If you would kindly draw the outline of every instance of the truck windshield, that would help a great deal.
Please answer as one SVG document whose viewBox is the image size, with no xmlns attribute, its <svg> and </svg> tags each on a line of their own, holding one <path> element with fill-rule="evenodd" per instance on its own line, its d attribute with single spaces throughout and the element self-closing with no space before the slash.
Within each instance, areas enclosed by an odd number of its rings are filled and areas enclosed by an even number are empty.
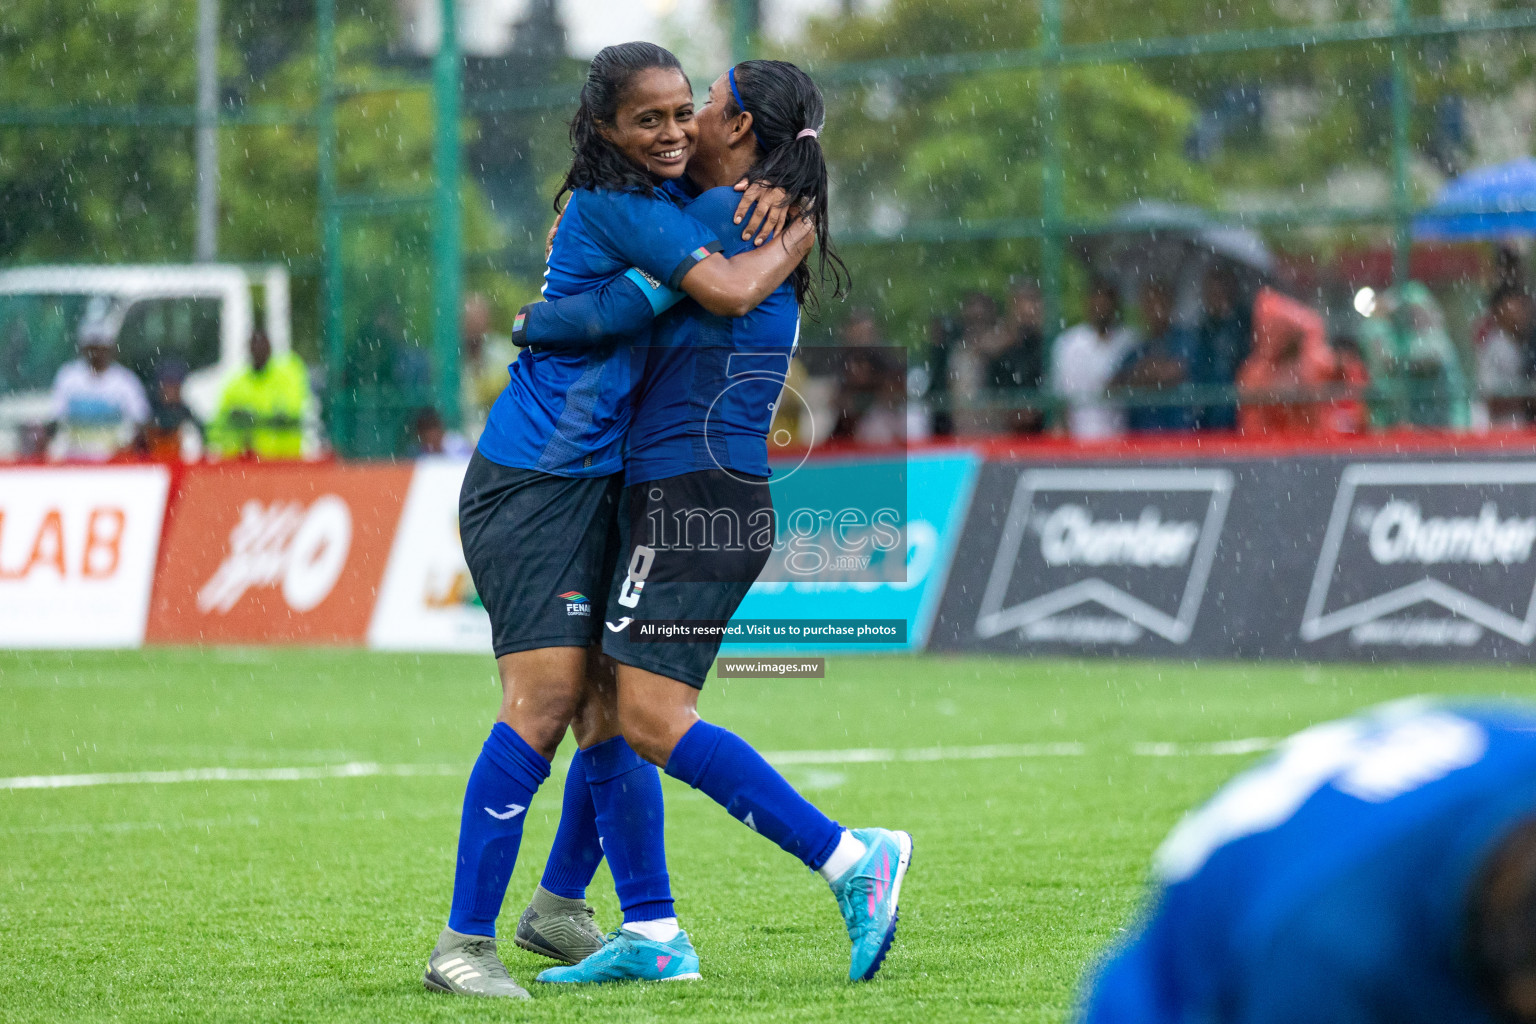
<svg viewBox="0 0 1536 1024">
<path fill-rule="evenodd" d="M 91 296 L 83 294 L 0 294 L 0 394 L 48 390 L 59 367 L 76 357 L 78 330 Z M 221 302 L 216 298 L 173 297 L 132 299 L 118 330 L 119 360 L 150 385 L 160 362 L 170 357 L 184 362 L 191 371 L 218 363 L 220 354 L 219 322 Z"/>
<path fill-rule="evenodd" d="M 0 394 L 44 390 L 49 388 L 55 375 L 61 366 L 75 357 L 77 330 L 90 296 L 52 294 L 42 295 L 0 294 Z"/>
<path fill-rule="evenodd" d="M 118 335 L 120 361 L 149 384 L 153 381 L 158 364 L 165 358 L 175 358 L 185 362 L 190 370 L 197 370 L 218 362 L 220 354 L 219 319 L 221 301 L 214 298 L 179 298 L 137 299 L 127 311 Z"/>
</svg>

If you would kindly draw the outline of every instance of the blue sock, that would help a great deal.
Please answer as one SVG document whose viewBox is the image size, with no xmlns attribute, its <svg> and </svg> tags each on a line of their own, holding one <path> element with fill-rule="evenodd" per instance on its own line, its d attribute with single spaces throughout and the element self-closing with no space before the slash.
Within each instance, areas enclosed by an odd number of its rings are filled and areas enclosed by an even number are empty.
<svg viewBox="0 0 1536 1024">
<path fill-rule="evenodd" d="M 527 808 L 535 791 L 549 775 L 550 763 L 533 749 L 507 724 L 496 722 L 470 774 L 463 807 L 449 928 L 465 934 L 492 936 L 519 849 Z"/>
<path fill-rule="evenodd" d="M 622 737 L 616 737 L 586 749 L 587 773 L 603 849 L 607 857 L 626 924 L 676 916 L 666 866 L 663 798 L 657 769 L 637 755 Z"/>
<path fill-rule="evenodd" d="M 737 819 L 774 842 L 814 870 L 819 869 L 836 848 L 843 829 L 807 801 L 745 741 L 727 730 L 702 721 L 693 725 L 677 743 L 666 765 L 666 773 L 711 797 Z"/>
<path fill-rule="evenodd" d="M 595 807 L 589 786 L 585 753 L 578 749 L 573 757 L 565 780 L 562 807 L 557 831 L 541 881 L 542 887 L 555 895 L 570 899 L 582 899 L 604 855 L 598 832 Z"/>
</svg>

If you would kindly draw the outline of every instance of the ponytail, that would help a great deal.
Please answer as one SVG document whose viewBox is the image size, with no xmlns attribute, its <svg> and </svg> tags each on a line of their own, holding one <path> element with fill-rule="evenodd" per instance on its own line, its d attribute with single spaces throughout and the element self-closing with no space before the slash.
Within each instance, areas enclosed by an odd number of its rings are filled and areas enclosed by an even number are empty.
<svg viewBox="0 0 1536 1024">
<path fill-rule="evenodd" d="M 728 119 L 743 111 L 752 114 L 752 130 L 757 143 L 757 159 L 748 174 L 749 180 L 783 190 L 811 221 L 817 235 L 818 255 L 817 273 L 813 276 L 804 260 L 791 275 L 798 302 L 814 312 L 819 308 L 818 284 L 831 279 L 835 299 L 845 296 L 851 283 L 847 267 L 834 250 L 829 224 L 828 171 L 819 136 L 825 121 L 825 105 L 820 91 L 807 74 L 791 63 L 774 60 L 749 60 L 735 66 L 728 74 L 732 92 L 731 108 L 725 110 Z"/>
</svg>

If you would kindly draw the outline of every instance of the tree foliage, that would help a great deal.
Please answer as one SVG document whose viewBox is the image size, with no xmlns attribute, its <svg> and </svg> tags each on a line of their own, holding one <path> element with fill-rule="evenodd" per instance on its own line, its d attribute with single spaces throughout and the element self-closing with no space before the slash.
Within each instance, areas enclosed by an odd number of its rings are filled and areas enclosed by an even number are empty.
<svg viewBox="0 0 1536 1024">
<path fill-rule="evenodd" d="M 999 296 L 1009 281 L 1040 273 L 1040 245 L 1031 239 L 964 241 L 977 228 L 1000 222 L 1037 229 L 1044 211 L 1043 162 L 1047 139 L 1040 70 L 998 70 L 972 73 L 884 79 L 833 88 L 825 143 L 834 165 L 840 228 L 890 238 L 849 248 L 860 300 L 882 309 L 893 339 L 917 344 L 932 310 L 952 310 L 963 293 L 979 289 Z M 1068 68 L 1060 76 L 1058 137 L 1064 169 L 1062 212 L 1068 221 L 1098 220 L 1141 198 L 1202 203 L 1215 199 L 1209 174 L 1186 157 L 1185 145 L 1197 111 L 1191 102 L 1131 65 Z M 895 0 L 879 15 L 819 25 L 822 60 L 869 60 L 891 55 L 1016 48 L 1033 44 L 1040 18 L 1033 6 L 970 0 L 941 5 L 915 0 Z M 952 235 L 959 241 L 904 241 L 910 233 L 924 239 Z"/>
<path fill-rule="evenodd" d="M 0 26 L 0 106 L 30 110 L 45 108 L 67 116 L 82 109 L 137 108 L 141 124 L 0 127 L 0 263 L 178 261 L 192 258 L 195 130 L 182 124 L 155 123 L 155 109 L 191 106 L 195 95 L 195 4 L 170 0 L 10 0 Z M 312 123 L 227 125 L 220 133 L 220 257 L 235 262 L 286 261 L 298 275 L 294 309 L 300 341 L 311 353 L 318 330 L 314 300 L 320 253 L 317 132 Z M 268 8 L 288 16 L 264 17 L 248 2 L 226 12 L 220 58 L 221 98 L 228 112 L 265 110 L 290 118 L 315 113 L 318 83 L 313 2 L 286 0 Z M 430 94 L 422 88 L 351 96 L 338 104 L 337 187 L 345 194 L 421 194 L 431 184 L 433 123 Z M 423 208 L 346 218 L 350 321 L 365 323 L 382 303 L 392 303 L 404 338 L 420 338 L 428 331 L 430 210 Z M 390 75 L 391 5 L 343 5 L 337 31 L 337 82 L 343 92 Z M 501 238 L 481 191 L 467 180 L 463 185 L 466 251 L 491 251 Z"/>
<path fill-rule="evenodd" d="M 911 343 L 921 338 L 930 311 L 953 311 L 962 292 L 979 288 L 998 296 L 1009 278 L 1039 273 L 1039 244 L 1028 239 L 964 241 L 997 223 L 1016 236 L 1038 226 L 1043 210 L 1041 72 L 986 70 L 986 60 L 967 57 L 974 70 L 879 76 L 879 66 L 900 67 L 904 59 L 1015 52 L 1040 45 L 1041 0 L 893 0 L 876 13 L 818 21 L 796 59 L 823 66 L 859 61 L 873 76 L 831 81 L 827 148 L 834 161 L 839 229 L 891 238 L 849 249 L 860 299 L 886 312 L 891 336 Z M 1232 210 L 1259 205 L 1313 209 L 1387 201 L 1392 173 L 1392 47 L 1380 41 L 1277 49 L 1243 48 L 1165 59 L 1069 67 L 1061 75 L 1063 213 L 1068 221 L 1101 221 L 1124 203 L 1147 199 Z M 1418 39 L 1405 45 L 1410 96 L 1411 189 L 1414 200 L 1426 200 L 1445 176 L 1504 153 L 1480 154 L 1459 127 L 1466 110 L 1507 99 L 1532 72 L 1529 36 L 1480 35 Z M 1383 0 L 1278 0 L 1270 5 L 1241 0 L 1065 0 L 1063 42 L 1070 46 L 1368 21 L 1389 23 L 1393 8 Z M 1284 238 L 1287 243 L 1320 246 L 1388 237 L 1384 226 L 1313 230 Z M 1412 16 L 1456 17 L 1463 10 L 1437 0 L 1410 0 Z M 1478 9 L 1520 10 L 1519 0 L 1490 0 Z"/>
</svg>

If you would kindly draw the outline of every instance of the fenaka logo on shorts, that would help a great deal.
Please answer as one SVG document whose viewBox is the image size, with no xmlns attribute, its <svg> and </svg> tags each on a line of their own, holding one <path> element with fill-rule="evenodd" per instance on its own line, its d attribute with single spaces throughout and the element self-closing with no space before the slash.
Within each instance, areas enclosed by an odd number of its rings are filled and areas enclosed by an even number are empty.
<svg viewBox="0 0 1536 1024">
<path fill-rule="evenodd" d="M 1166 470 L 1104 469 L 1100 470 L 1027 470 L 1020 474 L 975 625 L 977 635 L 988 639 L 1016 630 L 1027 640 L 1093 644 L 1134 642 L 1149 631 L 1177 645 L 1188 641 L 1207 585 L 1230 500 L 1234 480 L 1227 470 L 1170 469 Z M 1087 605 L 1097 606 L 1099 613 L 1066 614 Z"/>
<path fill-rule="evenodd" d="M 250 589 L 277 586 L 289 608 L 297 612 L 310 612 L 330 595 L 345 568 L 352 541 L 353 523 L 349 505 L 338 495 L 326 493 L 307 506 L 296 501 L 246 501 L 241 508 L 241 517 L 230 533 L 228 552 L 217 569 L 196 594 L 197 609 L 204 613 L 228 614 Z"/>
<path fill-rule="evenodd" d="M 577 591 L 569 591 L 557 596 L 566 602 L 566 611 L 568 616 L 591 616 L 591 603 L 585 595 Z"/>
<path fill-rule="evenodd" d="M 1345 632 L 1353 645 L 1472 646 L 1490 632 L 1527 646 L 1536 639 L 1536 514 L 1536 463 L 1400 464 L 1351 465 L 1345 469 L 1329 520 L 1300 629 L 1301 639 L 1312 643 Z"/>
</svg>

